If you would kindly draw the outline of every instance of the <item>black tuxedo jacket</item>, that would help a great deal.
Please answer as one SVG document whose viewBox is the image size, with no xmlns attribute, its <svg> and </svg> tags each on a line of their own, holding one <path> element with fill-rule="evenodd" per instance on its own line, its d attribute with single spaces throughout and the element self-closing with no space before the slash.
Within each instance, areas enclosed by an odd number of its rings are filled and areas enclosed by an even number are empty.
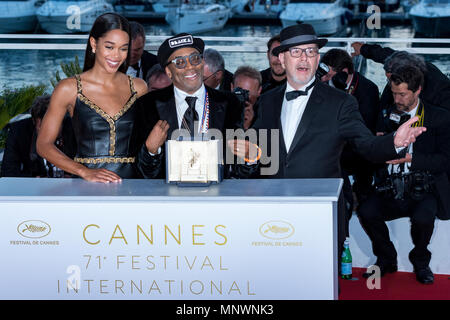
<svg viewBox="0 0 450 320">
<path fill-rule="evenodd" d="M 137 104 L 138 111 L 136 131 L 138 152 L 138 168 L 145 178 L 165 178 L 165 163 L 164 159 L 165 153 L 163 146 L 161 153 L 155 156 L 151 156 L 148 152 L 144 144 L 147 137 L 158 120 L 165 120 L 169 123 L 168 138 L 169 140 L 174 130 L 178 129 L 178 122 L 173 85 L 162 89 L 150 92 L 138 99 Z M 209 127 L 220 130 L 225 140 L 225 129 L 233 129 L 242 128 L 243 118 L 243 110 L 238 99 L 231 93 L 220 91 L 207 87 L 205 87 L 208 93 L 210 110 Z M 251 167 L 240 166 L 234 170 L 242 170 L 251 169 Z M 248 172 L 243 175 L 248 177 Z M 225 177 L 229 177 L 226 173 Z M 234 174 L 239 174 L 235 171 Z"/>
<path fill-rule="evenodd" d="M 379 92 L 378 88 L 374 83 L 357 72 L 355 72 L 352 81 L 350 94 L 354 96 L 358 102 L 359 110 L 366 126 L 375 135 L 378 116 L 380 112 L 379 97 Z M 361 156 L 348 145 L 344 149 L 341 160 L 341 164 L 343 169 L 347 174 L 352 175 L 358 186 L 367 189 L 372 180 L 372 178 L 374 171 L 374 165 L 369 161 Z"/>
<path fill-rule="evenodd" d="M 149 69 L 158 63 L 157 56 L 144 50 L 144 51 L 141 57 L 141 61 L 142 77 L 143 80 L 146 80 Z"/>
<path fill-rule="evenodd" d="M 231 85 L 233 82 L 233 73 L 229 72 L 228 70 L 224 70 L 223 73 L 224 73 L 222 81 L 219 87 L 219 90 L 232 92 L 231 91 Z"/>
<path fill-rule="evenodd" d="M 320 82 L 317 82 L 311 94 L 289 150 L 286 150 L 280 117 L 286 84 L 260 96 L 258 110 L 258 117 L 253 127 L 257 129 L 267 129 L 271 132 L 279 129 L 279 169 L 277 174 L 271 177 L 278 178 L 337 178 L 342 177 L 340 161 L 342 151 L 346 143 L 352 143 L 355 149 L 366 158 L 375 162 L 381 162 L 399 157 L 394 148 L 392 134 L 379 137 L 374 136 L 365 125 L 358 109 L 358 104 L 354 97 Z M 270 137 L 266 147 L 271 150 Z"/>
<path fill-rule="evenodd" d="M 450 219 L 450 185 L 448 176 L 446 173 L 450 167 L 450 112 L 443 108 L 431 105 L 423 101 L 424 107 L 424 126 L 428 130 L 421 134 L 413 145 L 412 160 L 410 170 L 424 171 L 428 171 L 434 176 L 435 184 L 435 195 L 438 197 L 439 209 L 437 216 L 441 219 L 446 220 Z"/>
</svg>

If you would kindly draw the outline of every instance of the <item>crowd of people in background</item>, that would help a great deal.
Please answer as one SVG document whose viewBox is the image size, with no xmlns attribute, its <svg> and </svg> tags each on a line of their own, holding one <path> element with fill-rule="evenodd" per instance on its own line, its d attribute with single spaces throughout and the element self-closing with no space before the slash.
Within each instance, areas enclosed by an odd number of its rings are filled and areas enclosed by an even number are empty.
<svg viewBox="0 0 450 320">
<path fill-rule="evenodd" d="M 225 145 L 246 163 L 229 165 L 225 170 L 225 178 L 344 178 L 343 194 L 339 201 L 339 244 L 349 233 L 348 226 L 351 215 L 356 209 L 373 245 L 373 250 L 382 274 L 397 271 L 396 252 L 384 221 L 404 216 L 411 217 L 411 235 L 415 246 L 409 255 L 418 281 L 426 284 L 433 283 L 433 274 L 429 267 L 431 255 L 427 248 L 432 235 L 435 218 L 450 219 L 450 115 L 450 80 L 435 66 L 417 55 L 381 46 L 354 42 L 352 53 L 338 49 L 327 50 L 321 57 L 318 51 L 326 45 L 327 39 L 318 38 L 310 25 L 304 24 L 285 28 L 267 42 L 267 69 L 260 71 L 249 65 L 238 66 L 234 74 L 227 70 L 223 55 L 213 48 L 206 48 L 202 39 L 184 33 L 165 39 L 155 55 L 144 50 L 146 37 L 143 26 L 110 12 L 99 17 L 92 27 L 86 49 L 83 73 L 61 81 L 50 96 L 39 97 L 31 108 L 31 118 L 10 125 L 1 171 L 1 176 L 42 177 L 80 177 L 86 180 L 107 183 L 127 178 L 165 178 L 165 142 L 177 128 L 185 129 L 193 136 L 214 128 L 223 132 L 227 129 L 254 129 L 279 130 L 278 171 L 269 176 L 260 174 L 265 166 L 257 160 L 258 147 L 242 140 L 228 141 Z M 381 94 L 378 87 L 354 68 L 353 57 L 360 55 L 382 64 L 388 81 Z M 320 62 L 328 69 L 318 71 Z"/>
</svg>

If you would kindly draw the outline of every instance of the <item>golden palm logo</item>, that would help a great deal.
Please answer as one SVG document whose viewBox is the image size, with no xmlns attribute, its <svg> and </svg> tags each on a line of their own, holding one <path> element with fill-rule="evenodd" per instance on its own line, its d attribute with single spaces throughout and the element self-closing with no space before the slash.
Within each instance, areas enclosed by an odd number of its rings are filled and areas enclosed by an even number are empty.
<svg viewBox="0 0 450 320">
<path fill-rule="evenodd" d="M 289 227 L 280 227 L 276 225 L 267 225 L 267 229 L 263 232 L 266 233 L 270 232 L 275 233 L 285 233 L 289 231 L 290 230 Z"/>
<path fill-rule="evenodd" d="M 17 230 L 19 234 L 25 237 L 30 238 L 41 238 L 46 236 L 50 233 L 51 229 L 49 224 L 43 221 L 37 220 L 29 220 L 23 222 L 18 225 Z"/>
<path fill-rule="evenodd" d="M 27 227 L 20 232 L 23 233 L 26 231 L 32 232 L 33 233 L 40 232 L 44 232 L 47 228 L 44 226 L 45 227 L 33 225 L 34 224 L 28 224 L 30 225 L 25 224 L 25 227 Z"/>
<path fill-rule="evenodd" d="M 285 239 L 291 237 L 294 233 L 294 228 L 289 222 L 278 220 L 280 221 L 269 221 L 261 225 L 259 229 L 261 235 L 267 238 L 276 240 L 281 239 Z"/>
</svg>

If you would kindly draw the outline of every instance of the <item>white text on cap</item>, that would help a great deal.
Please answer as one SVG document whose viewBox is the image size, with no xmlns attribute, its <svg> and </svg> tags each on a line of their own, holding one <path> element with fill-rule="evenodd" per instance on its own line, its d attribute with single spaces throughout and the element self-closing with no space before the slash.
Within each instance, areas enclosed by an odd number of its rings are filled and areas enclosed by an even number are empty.
<svg viewBox="0 0 450 320">
<path fill-rule="evenodd" d="M 171 48 L 180 47 L 178 46 L 193 44 L 193 39 L 191 35 L 187 35 L 185 36 L 184 36 L 176 38 L 169 40 L 169 47 Z"/>
</svg>

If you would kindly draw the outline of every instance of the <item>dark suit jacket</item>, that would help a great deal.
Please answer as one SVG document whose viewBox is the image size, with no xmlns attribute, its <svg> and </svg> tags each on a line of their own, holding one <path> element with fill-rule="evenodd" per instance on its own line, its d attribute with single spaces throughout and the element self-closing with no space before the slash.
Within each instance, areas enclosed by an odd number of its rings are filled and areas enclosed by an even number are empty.
<svg viewBox="0 0 450 320">
<path fill-rule="evenodd" d="M 358 110 L 358 104 L 354 97 L 320 82 L 317 82 L 312 92 L 293 140 L 290 150 L 286 150 L 280 119 L 281 111 L 286 85 L 281 86 L 261 96 L 259 100 L 258 117 L 253 127 L 259 129 L 279 130 L 279 171 L 273 178 L 335 178 L 342 177 L 340 162 L 341 154 L 346 142 L 352 143 L 363 156 L 376 162 L 387 161 L 398 157 L 394 147 L 392 134 L 376 138 L 366 127 Z M 269 150 L 271 145 L 267 143 Z"/>
<path fill-rule="evenodd" d="M 233 73 L 229 72 L 228 70 L 224 70 L 224 75 L 221 83 L 219 87 L 219 90 L 231 92 L 231 85 L 233 82 Z"/>
<path fill-rule="evenodd" d="M 445 109 L 423 102 L 424 106 L 424 125 L 428 130 L 421 134 L 413 145 L 412 159 L 411 166 L 411 170 L 428 171 L 433 174 L 435 181 L 435 194 L 438 198 L 439 202 L 439 211 L 437 216 L 441 219 L 446 220 L 450 219 L 450 186 L 449 179 L 446 173 L 449 169 L 450 165 L 450 112 Z"/>
<path fill-rule="evenodd" d="M 35 145 L 37 136 L 33 122 L 31 118 L 27 118 L 10 124 L 1 170 L 1 176 L 6 177 L 47 177 L 47 171 L 43 159 L 37 154 Z M 76 144 L 70 118 L 66 117 L 63 123 L 63 128 L 62 135 L 64 143 L 62 150 L 65 154 L 72 158 L 76 155 Z"/>
<path fill-rule="evenodd" d="M 166 88 L 150 92 L 138 99 L 137 104 L 138 112 L 136 130 L 136 134 L 139 148 L 138 159 L 138 167 L 145 178 L 165 178 L 165 174 L 164 147 L 160 154 L 152 157 L 148 152 L 145 146 L 145 140 L 158 120 L 165 120 L 169 123 L 168 138 L 170 138 L 174 130 L 179 128 L 174 93 L 173 84 Z M 222 133 L 225 140 L 225 129 L 231 129 L 242 128 L 243 118 L 243 111 L 238 99 L 231 93 L 219 91 L 208 87 L 206 87 L 208 94 L 210 106 L 210 111 L 209 128 L 219 129 Z M 243 169 L 235 169 L 238 170 L 246 170 L 245 166 L 239 166 Z"/>
<path fill-rule="evenodd" d="M 450 79 L 446 76 L 434 65 L 432 63 L 426 62 L 427 71 L 424 75 L 424 85 L 421 92 L 420 97 L 425 102 L 450 110 Z M 361 53 L 365 58 L 373 60 L 379 63 L 384 63 L 385 59 L 396 51 L 388 47 L 382 47 L 378 45 L 364 44 L 361 48 Z M 384 108 L 388 107 L 393 104 L 393 99 L 391 89 L 389 84 L 387 84 L 384 89 L 381 98 L 381 107 Z"/>
<path fill-rule="evenodd" d="M 142 79 L 146 79 L 149 69 L 158 63 L 157 56 L 144 50 L 143 54 L 141 57 L 141 63 L 142 73 L 143 71 Z"/>
<path fill-rule="evenodd" d="M 355 88 L 350 92 L 357 100 L 360 112 L 366 126 L 372 133 L 376 133 L 376 127 L 378 116 L 380 112 L 379 97 L 378 87 L 374 83 L 357 72 L 355 72 L 352 81 L 351 87 Z M 368 192 L 371 184 L 374 168 L 372 163 L 360 155 L 348 145 L 344 149 L 341 160 L 341 164 L 345 172 L 350 175 L 353 175 L 357 188 L 361 188 L 357 192 Z"/>
</svg>

